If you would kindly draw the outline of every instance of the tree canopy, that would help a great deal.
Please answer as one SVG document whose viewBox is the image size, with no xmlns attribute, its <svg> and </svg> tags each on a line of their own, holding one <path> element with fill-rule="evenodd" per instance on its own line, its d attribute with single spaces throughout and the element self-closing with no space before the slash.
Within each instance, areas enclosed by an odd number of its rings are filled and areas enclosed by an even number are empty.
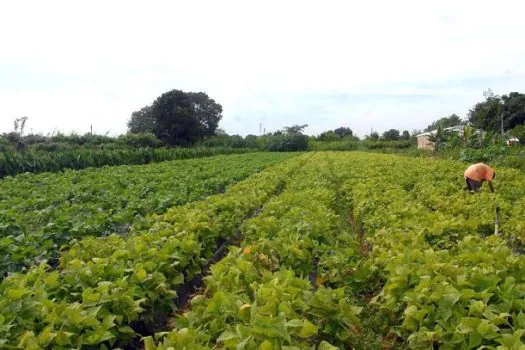
<svg viewBox="0 0 525 350">
<path fill-rule="evenodd" d="M 382 136 L 382 139 L 388 141 L 390 141 L 399 140 L 400 136 L 400 134 L 399 130 L 395 129 L 391 129 L 389 130 L 384 132 Z"/>
<path fill-rule="evenodd" d="M 146 106 L 137 111 L 133 112 L 130 119 L 127 124 L 130 133 L 154 133 L 156 124 L 151 111 L 151 106 Z"/>
<path fill-rule="evenodd" d="M 330 130 L 322 132 L 317 138 L 321 141 L 333 141 L 340 140 L 344 138 L 353 138 L 353 132 L 350 128 L 346 127 L 340 127 L 333 130 Z"/>
<path fill-rule="evenodd" d="M 513 129 L 519 125 L 525 124 L 525 94 L 516 92 L 512 92 L 507 95 L 500 96 L 496 95 L 490 90 L 484 92 L 485 100 L 474 105 L 468 114 L 468 120 L 471 125 L 484 130 L 494 132 L 501 132 L 502 125 L 504 130 L 509 130 Z"/>
<path fill-rule="evenodd" d="M 193 144 L 207 136 L 215 135 L 219 122 L 222 117 L 222 106 L 202 92 L 195 93 L 178 90 L 172 90 L 163 94 L 156 99 L 151 106 L 147 106 L 133 113 L 128 124 L 129 131 L 132 133 L 147 132 L 152 132 L 160 139 L 172 145 L 180 145 L 184 146 Z"/>
<path fill-rule="evenodd" d="M 303 130 L 307 127 L 308 127 L 308 124 L 302 124 L 304 125 L 299 125 L 287 126 L 283 128 L 283 132 L 286 134 L 302 134 Z"/>
<path fill-rule="evenodd" d="M 431 131 L 436 130 L 441 127 L 443 129 L 461 124 L 462 122 L 461 118 L 455 114 L 453 114 L 448 117 L 444 117 L 439 119 L 435 121 L 423 130 L 427 132 Z"/>
</svg>

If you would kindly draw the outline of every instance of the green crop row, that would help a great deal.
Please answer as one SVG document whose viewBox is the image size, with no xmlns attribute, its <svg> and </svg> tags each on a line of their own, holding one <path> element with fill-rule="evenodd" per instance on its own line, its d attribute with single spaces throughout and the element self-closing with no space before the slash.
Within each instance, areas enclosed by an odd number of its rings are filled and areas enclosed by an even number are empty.
<svg viewBox="0 0 525 350">
<path fill-rule="evenodd" d="M 133 223 L 149 214 L 165 212 L 168 208 L 201 199 L 211 194 L 223 191 L 227 186 L 263 169 L 267 166 L 288 158 L 290 154 L 251 153 L 247 154 L 175 161 L 139 166 L 108 167 L 78 171 L 69 171 L 59 174 L 23 174 L 0 181 L 0 276 L 4 276 L 6 272 L 20 271 L 44 259 L 56 259 L 60 247 L 89 235 L 100 236 L 112 233 L 127 234 Z"/>
<path fill-rule="evenodd" d="M 353 340 L 359 332 L 360 323 L 358 317 L 360 309 L 353 304 L 350 285 L 359 278 L 355 268 L 359 261 L 359 248 L 355 236 L 343 222 L 343 218 L 338 212 L 338 176 L 345 171 L 342 167 L 331 165 L 325 154 L 318 153 L 302 168 L 301 172 L 280 196 L 273 198 L 263 209 L 259 215 L 249 220 L 243 225 L 242 232 L 244 239 L 240 247 L 231 247 L 229 254 L 211 268 L 211 273 L 206 279 L 206 289 L 192 299 L 187 310 L 174 321 L 174 329 L 169 332 L 163 332 L 145 339 L 145 348 L 149 350 L 222 348 L 227 349 L 293 349 L 306 348 L 331 349 L 353 346 Z"/>
<path fill-rule="evenodd" d="M 172 160 L 206 157 L 216 155 L 253 152 L 253 149 L 211 148 L 153 148 L 145 147 L 143 148 L 92 149 L 78 149 L 51 151 L 4 151 L 0 152 L 0 178 L 26 172 L 38 173 L 43 172 L 58 172 L 68 169 L 82 169 L 90 167 L 100 167 L 106 165 L 133 165 L 153 163 Z"/>
<path fill-rule="evenodd" d="M 524 208 L 515 208 L 524 189 L 518 173 L 512 170 L 497 169 L 496 194 L 490 194 L 486 188 L 481 193 L 471 194 L 464 190 L 463 168 L 459 163 L 442 161 L 427 161 L 391 156 L 353 154 L 351 158 L 352 166 L 345 186 L 347 195 L 372 247 L 372 251 L 367 263 L 375 276 L 383 280 L 384 286 L 371 301 L 381 310 L 385 318 L 391 320 L 391 331 L 407 341 L 408 347 L 416 349 L 438 348 L 443 349 L 517 349 L 525 346 L 521 338 L 525 331 L 525 277 L 522 272 L 525 265 L 525 256 L 513 254 L 512 249 L 508 247 L 506 239 L 493 235 L 495 206 L 500 206 L 504 213 L 503 226 L 506 234 L 523 234 L 513 217 L 520 214 Z"/>
<path fill-rule="evenodd" d="M 7 348 L 42 349 L 47 348 L 64 349 L 94 346 L 101 348 L 113 348 L 131 343 L 143 328 L 156 322 L 174 309 L 174 302 L 177 298 L 176 290 L 199 274 L 206 261 L 213 256 L 219 242 L 234 235 L 243 221 L 270 198 L 291 179 L 303 161 L 304 155 L 275 165 L 247 179 L 232 186 L 223 194 L 211 196 L 205 200 L 170 209 L 164 215 L 153 215 L 147 225 L 143 222 L 127 237 L 116 235 L 81 240 L 62 253 L 59 266 L 51 272 L 44 263 L 24 274 L 15 274 L 6 278 L 0 285 L 0 347 Z"/>
</svg>

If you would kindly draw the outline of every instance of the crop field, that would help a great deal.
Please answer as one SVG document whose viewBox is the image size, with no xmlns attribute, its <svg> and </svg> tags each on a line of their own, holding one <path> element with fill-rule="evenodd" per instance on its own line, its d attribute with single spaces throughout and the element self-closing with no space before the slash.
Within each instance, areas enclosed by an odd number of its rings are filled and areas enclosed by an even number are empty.
<svg viewBox="0 0 525 350">
<path fill-rule="evenodd" d="M 110 167 L 52 174 L 24 174 L 0 180 L 0 336 L 0 349 L 316 349 L 521 349 L 525 347 L 525 257 L 522 253 L 525 239 L 525 181 L 518 170 L 498 168 L 493 195 L 485 185 L 480 193 L 468 194 L 463 178 L 465 163 L 358 152 L 312 152 L 299 154 L 267 153 L 228 155 L 137 166 Z M 494 235 L 496 206 L 501 209 L 498 235 Z"/>
</svg>

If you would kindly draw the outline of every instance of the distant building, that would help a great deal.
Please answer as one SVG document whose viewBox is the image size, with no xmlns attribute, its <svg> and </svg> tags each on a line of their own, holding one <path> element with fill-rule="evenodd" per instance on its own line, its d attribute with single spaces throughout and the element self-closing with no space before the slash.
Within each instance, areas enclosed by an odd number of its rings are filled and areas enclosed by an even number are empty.
<svg viewBox="0 0 525 350">
<path fill-rule="evenodd" d="M 506 141 L 507 146 L 512 146 L 519 145 L 520 140 L 518 138 L 514 137 L 511 138 Z"/>
<path fill-rule="evenodd" d="M 417 135 L 417 148 L 420 149 L 428 149 L 433 150 L 435 146 L 435 143 L 430 141 L 430 137 L 434 135 L 430 132 L 426 132 Z"/>
<path fill-rule="evenodd" d="M 423 133 L 416 135 L 417 139 L 417 145 L 418 149 L 428 149 L 433 150 L 435 147 L 435 143 L 429 140 L 437 134 L 437 130 L 431 130 L 433 131 Z M 443 131 L 456 132 L 459 136 L 463 136 L 465 129 L 466 125 L 457 125 L 452 127 L 444 128 Z M 483 134 L 484 132 L 478 129 L 473 132 L 476 134 Z"/>
</svg>

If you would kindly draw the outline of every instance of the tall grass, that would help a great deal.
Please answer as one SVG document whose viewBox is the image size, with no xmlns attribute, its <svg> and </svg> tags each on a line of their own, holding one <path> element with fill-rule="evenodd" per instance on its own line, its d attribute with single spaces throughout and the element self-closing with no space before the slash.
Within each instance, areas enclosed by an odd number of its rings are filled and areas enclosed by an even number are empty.
<svg viewBox="0 0 525 350">
<path fill-rule="evenodd" d="M 36 150 L 16 151 L 9 151 L 5 150 L 0 153 L 0 178 L 7 176 L 11 176 L 25 172 L 57 172 L 67 169 L 81 169 L 89 167 L 99 167 L 107 165 L 125 165 L 144 164 L 172 160 L 194 158 L 211 156 L 221 154 L 228 154 L 254 152 L 253 149 L 240 148 L 236 149 L 228 148 L 154 148 L 144 147 L 139 148 L 95 149 L 89 149 L 83 148 L 75 149 L 57 150 L 53 152 Z"/>
</svg>

